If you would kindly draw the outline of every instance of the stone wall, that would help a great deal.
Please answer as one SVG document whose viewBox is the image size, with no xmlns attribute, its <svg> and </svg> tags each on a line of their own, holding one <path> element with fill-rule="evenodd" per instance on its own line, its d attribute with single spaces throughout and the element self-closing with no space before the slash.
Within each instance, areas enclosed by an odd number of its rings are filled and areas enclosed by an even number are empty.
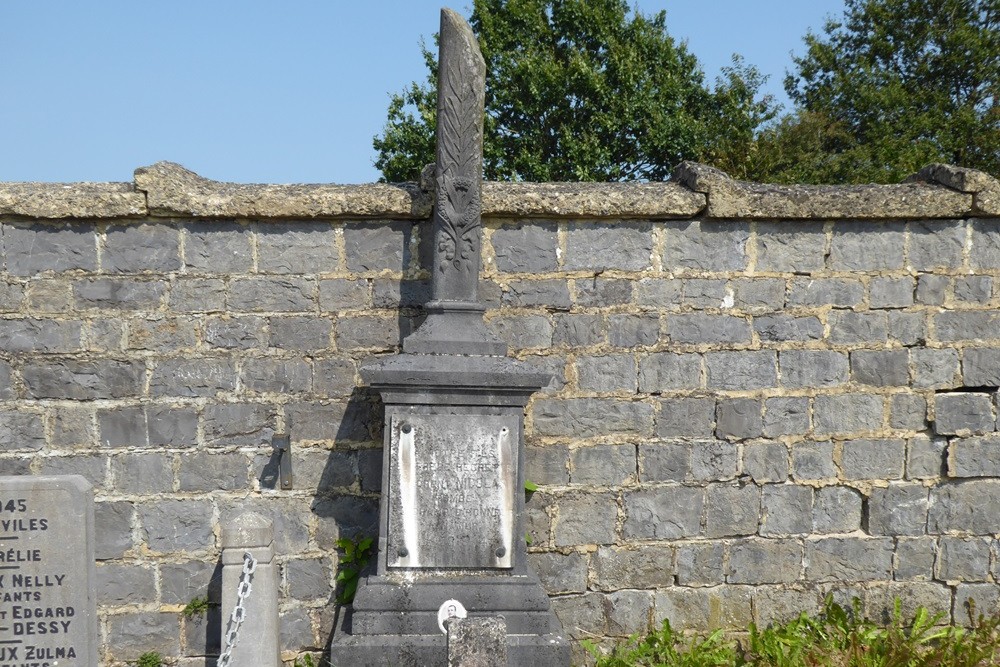
<svg viewBox="0 0 1000 667">
<path fill-rule="evenodd" d="M 901 596 L 907 609 L 921 603 L 963 622 L 966 601 L 997 611 L 1000 599 L 1000 439 L 995 391 L 1000 384 L 1000 185 L 983 174 L 939 166 L 902 185 L 829 188 L 746 185 L 704 166 L 687 164 L 665 185 L 486 184 L 483 293 L 489 321 L 518 357 L 553 372 L 555 379 L 527 408 L 527 476 L 541 487 L 527 502 L 531 558 L 570 637 L 622 637 L 666 618 L 684 629 L 741 628 L 816 608 L 826 593 L 857 598 L 875 615 Z M 0 474 L 83 474 L 96 487 L 101 641 L 104 665 L 119 665 L 151 650 L 193 667 L 218 650 L 219 613 L 184 615 L 193 598 L 218 599 L 220 525 L 237 512 L 255 508 L 274 518 L 281 571 L 284 658 L 325 646 L 336 612 L 332 599 L 337 536 L 376 532 L 381 460 L 381 409 L 356 373 L 360 360 L 393 351 L 418 320 L 427 292 L 425 225 L 431 198 L 420 186 L 240 186 L 209 181 L 165 162 L 137 171 L 135 184 L 0 184 Z M 276 489 L 271 438 L 290 432 L 294 457 L 295 489 Z"/>
</svg>

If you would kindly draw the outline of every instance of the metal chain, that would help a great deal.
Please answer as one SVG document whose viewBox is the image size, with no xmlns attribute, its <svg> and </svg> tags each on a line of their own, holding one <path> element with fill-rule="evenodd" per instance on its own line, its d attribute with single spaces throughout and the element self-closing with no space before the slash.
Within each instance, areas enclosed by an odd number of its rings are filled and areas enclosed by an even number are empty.
<svg viewBox="0 0 1000 667">
<path fill-rule="evenodd" d="M 228 621 L 225 649 L 216 663 L 216 667 L 230 667 L 231 654 L 239 639 L 239 632 L 246 615 L 246 603 L 252 589 L 251 580 L 258 563 L 250 552 L 244 552 L 244 561 L 240 580 L 237 589 L 237 601 Z"/>
</svg>

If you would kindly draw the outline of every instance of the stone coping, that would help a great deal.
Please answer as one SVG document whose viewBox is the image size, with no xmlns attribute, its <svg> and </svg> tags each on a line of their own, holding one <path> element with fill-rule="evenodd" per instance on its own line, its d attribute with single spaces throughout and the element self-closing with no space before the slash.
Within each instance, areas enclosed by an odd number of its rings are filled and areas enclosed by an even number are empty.
<svg viewBox="0 0 1000 667">
<path fill-rule="evenodd" d="M 671 219 L 702 218 L 756 220 L 857 219 L 862 220 L 1000 217 L 1000 181 L 983 172 L 939 164 L 929 165 L 902 184 L 833 186 L 774 185 L 737 181 L 714 167 L 686 161 L 675 169 L 672 181 L 659 183 L 517 183 L 485 182 L 483 188 L 483 217 L 501 218 L 602 219 Z M 162 162 L 135 170 L 134 183 L 0 183 L 0 215 L 40 219 L 166 217 L 265 219 L 425 219 L 430 216 L 433 197 L 426 183 L 342 185 L 328 184 L 237 184 L 210 180 L 171 162 Z"/>
</svg>

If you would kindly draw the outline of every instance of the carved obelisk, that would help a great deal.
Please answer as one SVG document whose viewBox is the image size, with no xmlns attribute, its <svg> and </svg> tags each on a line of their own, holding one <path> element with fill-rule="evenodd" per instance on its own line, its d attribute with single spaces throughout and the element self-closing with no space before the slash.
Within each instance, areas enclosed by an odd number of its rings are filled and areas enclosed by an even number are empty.
<svg viewBox="0 0 1000 667">
<path fill-rule="evenodd" d="M 481 237 L 482 138 L 485 68 L 474 33 L 456 12 L 442 9 L 440 37 L 436 180 L 436 202 L 433 219 L 432 299 L 426 305 L 427 320 L 403 342 L 403 354 L 369 360 L 361 368 L 362 377 L 381 394 L 386 409 L 379 547 L 375 573 L 361 580 L 354 602 L 331 640 L 331 665 L 445 665 L 448 648 L 442 619 L 450 615 L 503 616 L 506 622 L 509 665 L 569 665 L 569 649 L 543 589 L 527 566 L 524 521 L 524 469 L 523 410 L 531 395 L 547 383 L 550 377 L 506 356 L 506 345 L 491 333 L 483 321 L 484 306 L 478 301 Z"/>
</svg>

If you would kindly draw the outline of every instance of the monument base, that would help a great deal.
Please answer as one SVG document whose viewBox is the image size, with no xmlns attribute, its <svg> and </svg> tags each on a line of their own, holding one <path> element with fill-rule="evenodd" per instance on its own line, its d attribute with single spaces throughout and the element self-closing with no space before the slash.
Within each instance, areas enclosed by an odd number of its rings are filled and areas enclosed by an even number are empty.
<svg viewBox="0 0 1000 667">
<path fill-rule="evenodd" d="M 460 601 L 470 616 L 503 616 L 508 630 L 508 664 L 512 667 L 569 664 L 570 648 L 550 607 L 547 596 L 534 575 L 422 575 L 415 580 L 404 575 L 369 576 L 361 582 L 352 608 L 347 610 L 333 636 L 330 647 L 330 663 L 331 667 L 404 666 L 425 667 L 447 664 L 447 638 L 439 626 L 439 609 L 446 600 Z"/>
</svg>

